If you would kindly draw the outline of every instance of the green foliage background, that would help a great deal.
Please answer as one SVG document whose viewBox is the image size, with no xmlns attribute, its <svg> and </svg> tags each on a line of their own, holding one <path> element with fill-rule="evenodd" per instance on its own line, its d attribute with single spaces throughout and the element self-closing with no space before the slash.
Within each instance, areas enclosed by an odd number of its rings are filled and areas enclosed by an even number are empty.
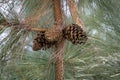
<svg viewBox="0 0 120 80">
<path fill-rule="evenodd" d="M 89 38 L 86 44 L 84 45 L 74 45 L 67 41 L 66 42 L 64 52 L 64 80 L 119 80 L 120 78 L 120 34 L 120 13 L 120 9 L 119 4 L 120 6 L 120 1 L 118 0 L 76 0 L 76 4 L 81 18 L 84 24 Z M 54 22 L 54 18 L 53 20 L 54 15 L 52 9 L 53 5 L 52 0 L 3 0 L 3 5 L 1 2 L 0 5 L 0 36 L 2 36 L 5 32 L 6 36 L 5 35 L 3 39 L 1 37 L 0 42 L 0 80 L 54 80 L 54 60 L 51 59 L 51 56 L 54 50 L 50 49 L 45 51 L 41 50 L 36 52 L 31 49 L 33 34 L 34 36 L 34 32 L 30 32 L 25 30 L 26 29 L 19 28 L 15 28 L 19 26 L 11 26 L 13 27 L 1 25 L 4 22 L 9 22 L 13 24 L 18 23 L 23 19 L 27 18 L 27 20 L 31 20 L 27 22 L 34 27 L 43 27 L 47 28 L 51 26 Z M 64 23 L 67 24 L 72 23 L 71 15 L 70 17 L 69 15 L 68 8 L 66 7 L 64 10 Z M 39 19 L 33 20 L 31 18 L 40 13 L 37 12 L 41 12 Z M 16 8 L 19 9 L 18 6 L 21 6 L 20 12 L 17 13 Z M 6 5 L 9 6 L 8 9 L 3 7 Z M 61 2 L 65 3 L 65 0 Z M 63 6 L 68 6 L 66 4 Z M 31 24 L 34 23 L 34 25 Z"/>
</svg>

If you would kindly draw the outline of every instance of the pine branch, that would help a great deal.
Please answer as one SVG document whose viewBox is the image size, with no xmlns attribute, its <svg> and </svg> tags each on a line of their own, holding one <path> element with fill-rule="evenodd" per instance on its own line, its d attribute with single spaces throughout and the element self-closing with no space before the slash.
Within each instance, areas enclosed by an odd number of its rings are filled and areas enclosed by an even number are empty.
<svg viewBox="0 0 120 80">
<path fill-rule="evenodd" d="M 5 19 L 1 19 L 0 21 L 0 25 L 5 26 L 9 26 L 10 25 Z"/>
<path fill-rule="evenodd" d="M 0 25 L 10 27 L 15 27 L 17 29 L 18 28 L 25 29 L 27 31 L 31 31 L 38 32 L 45 31 L 47 29 L 39 28 L 33 28 L 30 26 L 25 24 L 13 23 L 15 24 L 11 23 L 10 23 L 5 20 L 0 20 Z"/>
<path fill-rule="evenodd" d="M 64 39 L 61 40 L 57 43 L 55 51 L 55 55 L 58 55 L 59 53 L 59 56 L 56 56 L 55 69 L 56 73 L 55 71 L 55 80 L 63 80 L 63 53 L 64 49 L 63 51 L 64 45 Z M 59 25 L 61 26 L 57 26 L 60 27 L 62 26 L 60 25 L 63 24 L 62 17 L 61 4 L 61 0 L 54 0 L 54 16 L 55 22 Z"/>
<path fill-rule="evenodd" d="M 79 16 L 75 2 L 75 0 L 67 0 L 67 5 L 68 3 L 69 8 L 73 21 L 74 22 L 82 27 L 83 30 L 84 28 L 83 24 L 80 18 L 79 17 Z"/>
</svg>

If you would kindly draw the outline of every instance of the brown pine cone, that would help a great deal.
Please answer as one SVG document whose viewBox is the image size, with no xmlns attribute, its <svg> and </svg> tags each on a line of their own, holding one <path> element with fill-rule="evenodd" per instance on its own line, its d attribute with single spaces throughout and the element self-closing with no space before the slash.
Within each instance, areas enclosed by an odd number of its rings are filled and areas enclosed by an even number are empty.
<svg viewBox="0 0 120 80">
<path fill-rule="evenodd" d="M 39 49 L 44 49 L 44 50 L 51 47 L 52 46 L 57 42 L 51 42 L 47 40 L 46 41 L 45 35 L 45 31 L 41 32 L 38 32 L 36 36 L 33 41 L 33 46 L 32 47 L 34 51 L 41 50 Z"/>
<path fill-rule="evenodd" d="M 64 28 L 63 33 L 63 37 L 69 41 L 70 41 L 74 44 L 81 44 L 86 42 L 87 38 L 86 32 L 82 30 L 84 29 L 80 28 L 82 27 L 76 24 L 71 24 L 73 25 L 70 25 Z"/>
</svg>

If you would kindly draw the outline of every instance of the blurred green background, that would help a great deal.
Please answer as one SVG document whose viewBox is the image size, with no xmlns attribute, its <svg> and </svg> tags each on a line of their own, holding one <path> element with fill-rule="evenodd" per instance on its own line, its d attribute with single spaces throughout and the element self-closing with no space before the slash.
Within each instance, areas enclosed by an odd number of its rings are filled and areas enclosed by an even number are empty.
<svg viewBox="0 0 120 80">
<path fill-rule="evenodd" d="M 14 24 L 21 23 L 24 21 L 33 27 L 40 28 L 38 27 L 48 28 L 55 23 L 54 22 L 53 5 L 52 0 L 1 0 L 0 3 L 0 80 L 54 80 L 55 76 L 54 70 L 55 70 L 53 61 L 54 62 L 55 61 L 51 59 L 52 52 L 53 54 L 53 49 L 34 51 L 33 51 L 31 47 L 32 45 L 32 40 L 34 36 L 35 32 L 29 32 L 22 28 L 15 28 L 20 26 L 21 25 L 14 26 Z M 64 51 L 64 80 L 120 80 L 120 1 L 118 0 L 75 0 L 77 8 L 84 25 L 88 36 L 88 40 L 86 44 L 84 45 L 75 45 L 71 44 L 71 42 L 66 41 Z M 62 0 L 62 6 L 64 18 L 64 24 L 68 24 L 73 23 L 69 10 L 66 0 Z M 11 23 L 11 25 L 3 25 L 7 22 Z"/>
</svg>

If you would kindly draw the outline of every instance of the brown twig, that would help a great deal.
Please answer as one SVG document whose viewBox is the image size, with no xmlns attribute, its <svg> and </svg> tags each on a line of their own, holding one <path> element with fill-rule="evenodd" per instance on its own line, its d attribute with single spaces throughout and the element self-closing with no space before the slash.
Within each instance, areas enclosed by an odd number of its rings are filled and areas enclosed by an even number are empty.
<svg viewBox="0 0 120 80">
<path fill-rule="evenodd" d="M 80 18 L 79 17 L 79 16 L 75 2 L 75 0 L 67 0 L 67 1 L 71 15 L 74 22 L 82 27 L 82 28 L 84 31 L 84 27 L 82 22 Z"/>
<path fill-rule="evenodd" d="M 41 28 L 30 28 L 30 31 L 45 31 L 47 29 Z"/>
<path fill-rule="evenodd" d="M 6 21 L 0 21 L 0 25 L 9 27 L 13 27 L 22 29 L 26 29 L 26 31 L 30 31 L 39 32 L 37 31 L 41 32 L 39 31 L 45 31 L 47 29 L 41 28 L 33 28 L 29 26 L 30 25 L 15 23 L 17 24 L 9 23 Z"/>
</svg>

